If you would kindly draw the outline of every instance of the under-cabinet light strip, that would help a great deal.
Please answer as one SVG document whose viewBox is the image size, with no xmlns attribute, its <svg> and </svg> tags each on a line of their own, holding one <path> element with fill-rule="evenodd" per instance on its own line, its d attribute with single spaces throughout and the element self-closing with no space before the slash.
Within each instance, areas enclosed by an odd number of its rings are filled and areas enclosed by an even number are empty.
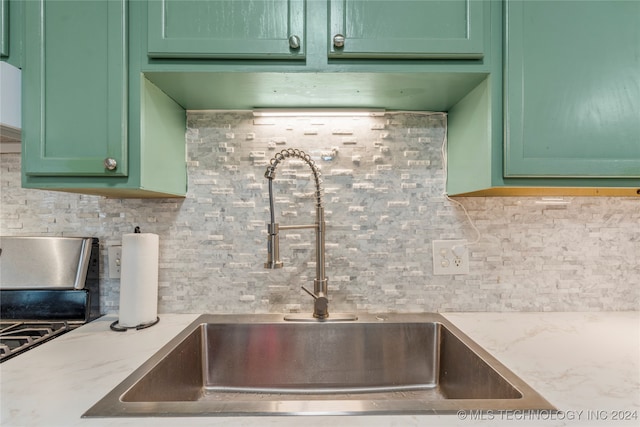
<svg viewBox="0 0 640 427">
<path fill-rule="evenodd" d="M 329 108 L 325 109 L 309 108 L 301 108 L 299 109 L 254 109 L 252 114 L 256 117 L 380 117 L 385 115 L 385 109 L 339 109 Z"/>
</svg>

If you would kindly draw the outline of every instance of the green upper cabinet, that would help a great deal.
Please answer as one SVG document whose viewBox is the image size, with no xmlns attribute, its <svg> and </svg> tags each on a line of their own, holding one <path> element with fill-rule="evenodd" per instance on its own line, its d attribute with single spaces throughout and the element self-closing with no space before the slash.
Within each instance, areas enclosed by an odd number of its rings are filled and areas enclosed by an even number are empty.
<svg viewBox="0 0 640 427">
<path fill-rule="evenodd" d="M 330 0 L 330 28 L 329 53 L 331 57 L 352 57 L 375 58 L 395 57 L 402 58 L 443 58 L 478 59 L 483 57 L 485 46 L 485 13 L 490 9 L 490 1 L 468 0 L 399 0 L 395 1 L 365 0 Z"/>
<path fill-rule="evenodd" d="M 549 177 L 640 178 L 640 1 L 507 1 L 505 89 L 505 177 Z"/>
<path fill-rule="evenodd" d="M 4 58 L 9 56 L 9 0 L 0 0 L 0 57 Z"/>
<path fill-rule="evenodd" d="M 138 20 L 129 18 L 132 7 L 137 3 L 126 0 L 33 0 L 24 2 L 25 41 L 24 45 L 22 134 L 22 187 L 119 197 L 184 197 L 187 188 L 184 133 L 186 126 L 185 110 L 141 74 L 141 63 L 146 47 L 146 33 L 131 31 L 139 27 Z"/>
<path fill-rule="evenodd" d="M 127 158 L 127 94 L 126 0 L 82 1 L 56 1 L 34 0 L 25 2 L 25 48 L 23 78 L 23 170 L 26 175 L 69 176 L 126 176 L 128 167 Z M 107 158 L 111 165 L 104 165 Z"/>
<path fill-rule="evenodd" d="M 148 0 L 148 55 L 153 58 L 258 58 L 281 59 L 303 59 L 305 54 L 305 0 Z"/>
<path fill-rule="evenodd" d="M 24 0 L 0 0 L 0 60 L 4 61 L 18 68 L 22 68 L 23 34 L 23 18 Z"/>
</svg>

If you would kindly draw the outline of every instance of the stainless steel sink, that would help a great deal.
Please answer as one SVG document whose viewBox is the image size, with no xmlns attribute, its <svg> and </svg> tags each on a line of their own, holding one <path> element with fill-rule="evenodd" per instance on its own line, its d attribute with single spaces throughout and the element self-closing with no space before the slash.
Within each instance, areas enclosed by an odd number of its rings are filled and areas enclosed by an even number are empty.
<svg viewBox="0 0 640 427">
<path fill-rule="evenodd" d="M 459 410 L 556 410 L 553 406 L 519 378 L 439 314 L 360 315 L 356 322 L 285 322 L 277 315 L 202 315 L 85 413 L 84 417 L 144 416 L 283 415 L 390 414 L 437 414 L 454 413 Z"/>
</svg>

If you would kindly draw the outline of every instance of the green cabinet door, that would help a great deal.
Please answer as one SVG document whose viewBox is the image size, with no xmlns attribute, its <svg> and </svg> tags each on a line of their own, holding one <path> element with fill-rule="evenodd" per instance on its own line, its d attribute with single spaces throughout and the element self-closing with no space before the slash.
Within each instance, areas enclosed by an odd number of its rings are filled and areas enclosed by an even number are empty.
<svg viewBox="0 0 640 427">
<path fill-rule="evenodd" d="M 476 0 L 330 0 L 330 25 L 329 56 L 334 57 L 357 57 L 380 58 L 389 57 L 412 58 L 446 58 L 477 59 L 483 57 L 485 42 L 485 14 L 490 6 L 490 1 Z M 339 35 L 345 36 L 343 47 L 335 37 Z"/>
<path fill-rule="evenodd" d="M 305 51 L 305 30 L 304 26 L 305 0 L 148 0 L 148 55 L 153 58 L 257 58 L 280 59 L 303 59 Z"/>
<path fill-rule="evenodd" d="M 9 56 L 9 0 L 0 0 L 0 57 L 4 58 Z"/>
<path fill-rule="evenodd" d="M 23 12 L 24 4 L 23 0 L 0 0 L 0 60 L 4 61 L 18 68 L 22 68 L 23 32 Z"/>
<path fill-rule="evenodd" d="M 23 74 L 23 170 L 26 175 L 69 176 L 127 176 L 127 121 L 126 0 L 65 1 L 31 0 L 25 3 L 25 50 Z M 105 159 L 113 159 L 117 164 L 112 171 L 105 167 Z"/>
<path fill-rule="evenodd" d="M 507 1 L 507 31 L 505 81 L 505 177 L 640 177 L 640 1 Z"/>
</svg>

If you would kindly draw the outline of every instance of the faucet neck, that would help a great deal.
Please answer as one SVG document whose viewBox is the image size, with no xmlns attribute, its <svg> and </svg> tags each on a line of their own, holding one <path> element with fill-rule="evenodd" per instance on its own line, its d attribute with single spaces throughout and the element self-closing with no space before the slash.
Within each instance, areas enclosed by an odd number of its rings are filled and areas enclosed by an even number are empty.
<svg viewBox="0 0 640 427">
<path fill-rule="evenodd" d="M 317 207 L 322 207 L 323 203 L 322 199 L 323 193 L 321 183 L 322 185 L 322 180 L 321 173 L 315 161 L 311 159 L 310 155 L 299 149 L 289 149 L 283 150 L 275 155 L 270 161 L 270 163 L 265 172 L 264 176 L 269 180 L 270 184 L 275 177 L 277 166 L 287 158 L 297 158 L 305 162 L 310 168 L 314 177 L 315 191 L 315 199 Z M 270 200 L 272 200 L 271 191 L 270 193 Z M 274 212 L 272 208 L 270 212 Z"/>
<path fill-rule="evenodd" d="M 317 206 L 316 211 L 316 278 L 314 282 L 314 293 L 317 295 L 322 295 L 326 296 L 328 291 L 327 287 L 327 279 L 325 275 L 325 234 L 326 224 L 324 218 L 324 206 Z"/>
</svg>

